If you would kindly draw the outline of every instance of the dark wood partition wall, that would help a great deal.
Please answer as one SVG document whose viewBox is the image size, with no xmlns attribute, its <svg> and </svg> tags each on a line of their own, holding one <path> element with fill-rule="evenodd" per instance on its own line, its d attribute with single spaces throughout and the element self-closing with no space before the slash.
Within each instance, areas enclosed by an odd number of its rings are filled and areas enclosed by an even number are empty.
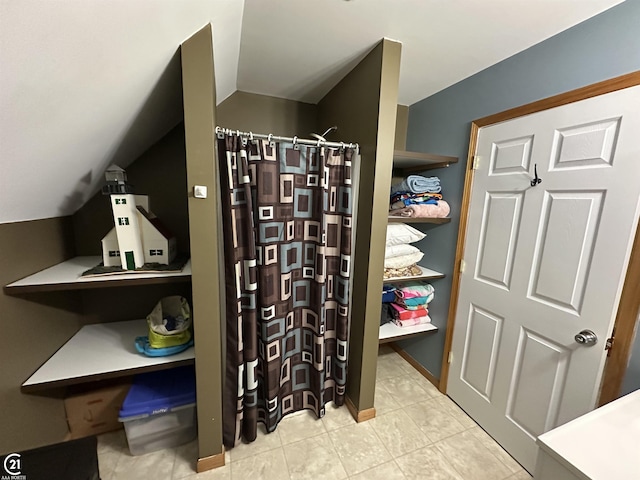
<svg viewBox="0 0 640 480">
<path fill-rule="evenodd" d="M 337 138 L 342 141 L 358 142 L 360 146 L 362 168 L 360 169 L 359 192 L 359 201 L 356 207 L 355 244 L 353 254 L 352 312 L 347 393 L 350 406 L 359 422 L 375 416 L 374 399 L 382 284 L 384 247 L 395 135 L 401 44 L 386 39 L 381 42 L 319 102 L 319 125 L 338 125 Z"/>
<path fill-rule="evenodd" d="M 218 175 L 215 158 L 216 99 L 211 25 L 207 25 L 182 44 L 183 95 L 186 150 L 190 245 L 191 249 L 194 332 L 198 339 L 196 346 L 196 366 L 199 457 L 197 468 L 199 472 L 225 464 L 222 442 L 222 377 L 221 320 L 223 315 L 220 291 L 220 254 L 218 206 Z M 195 185 L 207 186 L 208 198 L 196 198 L 191 194 Z"/>
</svg>

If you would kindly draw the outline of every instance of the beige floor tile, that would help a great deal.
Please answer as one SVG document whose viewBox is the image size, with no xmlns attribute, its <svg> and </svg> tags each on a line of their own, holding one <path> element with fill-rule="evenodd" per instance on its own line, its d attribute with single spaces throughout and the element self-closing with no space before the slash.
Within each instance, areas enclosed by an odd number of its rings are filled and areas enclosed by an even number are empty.
<svg viewBox="0 0 640 480">
<path fill-rule="evenodd" d="M 447 438 L 434 444 L 461 476 L 466 479 L 481 480 L 500 480 L 505 479 L 513 473 L 510 469 L 489 451 L 477 437 L 467 430 Z"/>
<path fill-rule="evenodd" d="M 390 393 L 394 401 L 401 407 L 420 402 L 432 397 L 432 395 L 428 394 L 410 375 L 406 374 L 404 375 L 385 379 L 378 382 L 377 383 Z"/>
<path fill-rule="evenodd" d="M 447 396 L 443 395 L 444 396 L 434 397 L 434 401 L 438 402 L 441 406 L 447 410 L 450 414 L 467 429 L 470 428 L 477 427 L 477 424 L 454 402 Z"/>
<path fill-rule="evenodd" d="M 429 446 L 406 455 L 395 459 L 397 463 L 407 479 L 414 480 L 471 480 L 475 477 L 463 478 L 447 460 L 445 456 L 434 446 Z"/>
<path fill-rule="evenodd" d="M 467 429 L 458 421 L 443 407 L 432 399 L 429 400 L 405 407 L 404 410 L 416 424 L 427 436 L 432 442 L 436 442 Z"/>
<path fill-rule="evenodd" d="M 226 460 L 229 463 L 244 459 L 250 456 L 272 450 L 281 447 L 282 443 L 280 437 L 280 425 L 273 433 L 267 433 L 266 429 L 263 424 L 258 424 L 258 429 L 255 441 L 248 443 L 243 441 L 225 452 Z"/>
<path fill-rule="evenodd" d="M 231 470 L 231 480 L 288 480 L 290 478 L 284 454 L 282 447 L 272 450 L 248 457 L 241 460 L 235 461 L 230 464 Z"/>
<path fill-rule="evenodd" d="M 276 432 L 279 432 L 282 445 L 284 445 L 322 434 L 326 432 L 324 424 L 313 412 L 306 411 L 299 415 L 288 416 L 283 419 L 278 425 Z"/>
<path fill-rule="evenodd" d="M 378 437 L 369 422 L 361 423 L 343 427 L 329 432 L 329 436 L 348 475 L 354 475 L 361 472 L 391 460 L 391 456 Z"/>
<path fill-rule="evenodd" d="M 403 455 L 432 443 L 429 439 L 402 409 L 377 417 L 369 422 L 389 452 L 394 458 Z"/>
<path fill-rule="evenodd" d="M 516 473 L 522 471 L 522 466 L 507 453 L 497 442 L 480 427 L 475 427 L 468 430 L 473 434 L 479 439 L 480 439 L 484 446 L 501 461 L 510 469 L 512 473 Z"/>
<path fill-rule="evenodd" d="M 393 397 L 390 392 L 387 391 L 382 381 L 377 382 L 375 389 L 374 405 L 376 412 L 377 416 L 383 415 L 402 408 L 402 405 L 396 401 Z"/>
<path fill-rule="evenodd" d="M 401 480 L 406 478 L 398 466 L 394 461 L 391 461 L 360 473 L 350 477 L 351 480 Z"/>
<path fill-rule="evenodd" d="M 97 448 L 99 454 L 111 452 L 124 453 L 129 453 L 128 446 L 124 429 L 102 434 L 97 436 L 98 445 Z"/>
<path fill-rule="evenodd" d="M 409 366 L 412 370 L 414 368 L 398 355 L 395 351 L 391 350 L 390 352 L 378 355 L 377 368 L 377 380 L 381 380 L 387 378 L 404 375 L 404 374 L 408 373 L 405 366 Z"/>
<path fill-rule="evenodd" d="M 331 441 L 327 433 L 284 446 L 283 448 L 290 475 L 292 479 L 306 480 L 323 479 L 333 479 L 338 480 L 347 478 L 347 474 Z"/>
<path fill-rule="evenodd" d="M 427 394 L 431 397 L 440 397 L 444 395 L 437 389 L 433 383 L 432 383 L 426 378 L 418 371 L 418 370 L 414 369 L 408 373 L 409 377 L 425 390 Z"/>
<path fill-rule="evenodd" d="M 399 353 L 392 349 L 390 355 L 385 355 L 385 359 L 389 362 L 394 364 L 401 368 L 405 373 L 415 372 L 416 369 L 412 367 L 410 363 L 408 363 L 405 359 L 401 357 Z"/>
<path fill-rule="evenodd" d="M 112 478 L 115 480 L 138 480 L 142 478 L 165 479 L 171 478 L 176 453 L 175 449 L 166 449 L 138 456 L 131 456 L 127 454 L 122 454 L 117 464 Z"/>
<path fill-rule="evenodd" d="M 326 430 L 329 431 L 348 425 L 354 424 L 356 423 L 345 404 L 339 407 L 335 407 L 332 403 L 325 406 L 325 415 L 322 420 Z"/>
<path fill-rule="evenodd" d="M 179 480 L 231 480 L 231 469 L 230 465 L 226 465 L 214 469 L 184 477 Z M 160 478 L 155 480 L 161 480 Z"/>
<path fill-rule="evenodd" d="M 117 452 L 110 451 L 104 452 L 98 454 L 99 467 L 99 471 L 101 480 L 112 480 L 119 459 L 122 454 Z"/>
<path fill-rule="evenodd" d="M 176 455 L 173 468 L 172 479 L 175 480 L 181 479 L 187 477 L 196 473 L 196 466 L 199 454 L 198 449 L 198 444 L 197 439 L 187 444 L 179 446 L 175 449 Z"/>
</svg>

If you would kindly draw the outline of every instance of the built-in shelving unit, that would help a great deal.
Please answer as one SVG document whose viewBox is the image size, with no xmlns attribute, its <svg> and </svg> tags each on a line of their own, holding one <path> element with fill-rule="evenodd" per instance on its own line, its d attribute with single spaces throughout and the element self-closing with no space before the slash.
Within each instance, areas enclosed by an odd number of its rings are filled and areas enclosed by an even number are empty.
<svg viewBox="0 0 640 480">
<path fill-rule="evenodd" d="M 459 158 L 425 153 L 395 150 L 393 160 L 394 175 L 401 176 L 406 176 L 413 173 L 417 173 L 432 169 L 447 167 L 451 164 L 457 162 Z M 379 332 L 379 343 L 382 344 L 415 336 L 437 331 L 437 327 L 430 323 L 416 326 L 400 327 L 393 323 L 388 323 L 381 326 Z M 432 270 L 423 266 L 419 266 L 423 273 L 419 276 L 403 277 L 384 279 L 383 284 L 389 284 L 420 280 L 431 280 L 446 277 L 443 273 Z M 450 217 L 440 218 L 425 218 L 388 216 L 388 223 L 427 224 L 445 224 L 451 221 Z"/>
<path fill-rule="evenodd" d="M 392 342 L 397 340 L 404 339 L 423 334 L 437 331 L 437 327 L 430 323 L 421 325 L 400 327 L 393 323 L 390 322 L 380 326 L 379 341 L 380 344 Z"/>
<path fill-rule="evenodd" d="M 195 355 L 193 346 L 178 354 L 166 357 L 148 357 L 135 350 L 135 337 L 148 335 L 148 328 L 146 320 L 130 320 L 126 321 L 88 325 L 83 327 L 30 377 L 22 385 L 22 391 L 29 392 L 129 375 L 150 371 L 171 368 L 194 362 Z M 82 273 L 100 264 L 101 256 L 83 256 L 70 259 L 5 286 L 4 291 L 8 294 L 20 294 L 41 292 L 161 284 L 191 281 L 191 265 L 189 260 L 180 272 L 149 272 L 121 273 L 102 276 L 82 276 Z"/>
<path fill-rule="evenodd" d="M 411 173 L 422 172 L 430 169 L 448 167 L 449 165 L 458 161 L 458 157 L 453 157 L 417 152 L 413 152 L 394 150 L 394 163 L 393 168 L 400 174 L 405 175 Z"/>
<path fill-rule="evenodd" d="M 150 371 L 166 369 L 193 363 L 195 356 L 194 346 L 176 355 L 161 357 L 147 357 L 136 350 L 134 342 L 136 337 L 148 334 L 147 320 L 132 320 L 126 321 L 88 325 L 83 327 L 33 374 L 22 385 L 22 391 L 29 392 L 135 374 Z"/>
<path fill-rule="evenodd" d="M 53 291 L 116 287 L 170 283 L 190 281 L 191 277 L 191 265 L 189 260 L 180 272 L 121 273 L 104 276 L 82 276 L 83 272 L 98 265 L 102 260 L 100 256 L 81 256 L 70 259 L 5 286 L 4 291 L 8 294 L 14 294 Z"/>
</svg>

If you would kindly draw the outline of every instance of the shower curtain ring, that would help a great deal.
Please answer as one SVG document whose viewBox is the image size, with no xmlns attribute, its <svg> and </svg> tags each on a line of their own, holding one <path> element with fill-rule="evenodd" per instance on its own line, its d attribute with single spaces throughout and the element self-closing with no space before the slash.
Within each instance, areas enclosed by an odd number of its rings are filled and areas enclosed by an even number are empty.
<svg viewBox="0 0 640 480">
<path fill-rule="evenodd" d="M 250 130 L 249 135 L 250 141 L 252 141 L 253 143 L 254 137 L 253 139 L 253 134 Z"/>
<path fill-rule="evenodd" d="M 317 143 L 316 147 L 319 148 L 321 143 L 321 141 L 319 137 Z"/>
<path fill-rule="evenodd" d="M 274 136 L 270 133 L 269 135 L 268 133 L 268 142 L 271 143 L 272 141 L 272 137 Z"/>
<path fill-rule="evenodd" d="M 340 142 L 341 147 L 341 151 L 344 151 L 345 147 L 345 144 L 342 142 Z"/>
<path fill-rule="evenodd" d="M 236 130 L 236 136 L 238 137 L 242 136 L 240 134 L 240 131 L 238 130 Z"/>
<path fill-rule="evenodd" d="M 297 143 L 297 138 L 299 137 L 295 136 L 293 138 L 293 145 L 295 146 Z"/>
</svg>

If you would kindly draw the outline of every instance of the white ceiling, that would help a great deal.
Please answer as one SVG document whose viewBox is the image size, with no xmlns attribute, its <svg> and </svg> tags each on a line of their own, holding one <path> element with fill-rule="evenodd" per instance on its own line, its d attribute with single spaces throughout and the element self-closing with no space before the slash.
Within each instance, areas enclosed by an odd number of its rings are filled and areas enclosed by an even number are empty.
<svg viewBox="0 0 640 480">
<path fill-rule="evenodd" d="M 68 215 L 77 210 L 102 183 L 103 171 L 111 162 L 126 166 L 180 121 L 182 115 L 178 45 L 208 22 L 213 24 L 218 103 L 237 89 L 315 103 L 383 36 L 403 42 L 399 103 L 411 104 L 621 2 L 611 0 L 245 0 L 0 0 L 0 223 Z"/>
</svg>

